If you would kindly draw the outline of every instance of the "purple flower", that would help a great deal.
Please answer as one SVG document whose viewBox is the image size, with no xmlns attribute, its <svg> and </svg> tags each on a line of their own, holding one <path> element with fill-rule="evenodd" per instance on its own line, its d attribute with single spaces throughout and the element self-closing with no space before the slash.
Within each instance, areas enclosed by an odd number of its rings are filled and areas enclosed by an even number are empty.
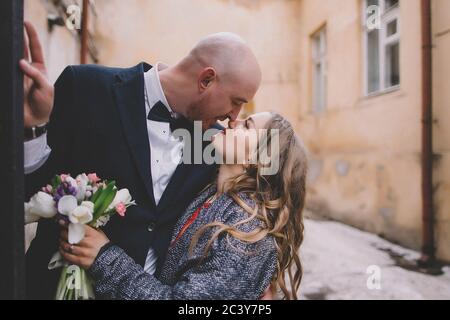
<svg viewBox="0 0 450 320">
<path fill-rule="evenodd" d="M 69 186 L 68 191 L 69 194 L 75 196 L 77 193 L 77 191 L 75 187 L 71 186 Z"/>
<path fill-rule="evenodd" d="M 64 189 L 63 186 L 59 186 L 57 190 L 57 194 L 61 197 L 65 195 Z"/>
</svg>

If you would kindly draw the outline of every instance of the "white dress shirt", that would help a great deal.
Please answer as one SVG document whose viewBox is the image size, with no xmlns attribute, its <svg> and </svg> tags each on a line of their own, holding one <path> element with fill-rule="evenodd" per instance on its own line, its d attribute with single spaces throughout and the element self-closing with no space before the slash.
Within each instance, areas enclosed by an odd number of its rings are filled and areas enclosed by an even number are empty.
<svg viewBox="0 0 450 320">
<path fill-rule="evenodd" d="M 147 128 L 151 154 L 151 163 L 149 164 L 151 168 L 154 196 L 157 206 L 178 165 L 182 157 L 182 152 L 183 144 L 181 138 L 176 138 L 172 135 L 169 123 L 147 120 Z M 159 77 L 159 71 L 167 67 L 161 63 L 157 63 L 156 66 L 144 74 L 145 86 L 145 100 L 146 114 L 147 116 L 153 106 L 160 101 L 168 108 L 173 117 L 179 117 L 172 110 L 163 91 Z M 39 169 L 47 160 L 51 152 L 51 150 L 47 144 L 47 136 L 45 134 L 38 138 L 24 143 L 24 153 L 25 173 L 29 174 Z M 155 271 L 157 258 L 154 250 L 150 248 L 145 263 L 144 270 L 152 275 Z"/>
<path fill-rule="evenodd" d="M 29 174 L 39 169 L 47 160 L 51 152 L 51 150 L 47 144 L 47 135 L 46 133 L 35 139 L 24 142 L 24 170 L 25 174 Z"/>
</svg>

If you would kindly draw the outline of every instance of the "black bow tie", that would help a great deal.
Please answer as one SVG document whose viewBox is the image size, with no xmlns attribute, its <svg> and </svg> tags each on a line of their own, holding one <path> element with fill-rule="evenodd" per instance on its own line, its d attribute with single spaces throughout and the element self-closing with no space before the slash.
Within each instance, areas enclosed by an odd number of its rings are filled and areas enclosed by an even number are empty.
<svg viewBox="0 0 450 320">
<path fill-rule="evenodd" d="M 170 123 L 169 124 L 172 132 L 176 130 L 181 128 L 185 129 L 189 129 L 190 125 L 190 121 L 185 118 L 180 116 L 179 118 L 173 118 L 171 114 L 165 105 L 160 101 L 153 106 L 148 115 L 147 119 L 153 121 Z"/>
</svg>

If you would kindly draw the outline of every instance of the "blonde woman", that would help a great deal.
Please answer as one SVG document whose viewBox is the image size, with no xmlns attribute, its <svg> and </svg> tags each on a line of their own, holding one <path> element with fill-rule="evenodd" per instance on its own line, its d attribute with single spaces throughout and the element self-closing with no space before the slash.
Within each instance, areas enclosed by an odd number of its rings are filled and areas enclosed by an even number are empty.
<svg viewBox="0 0 450 320">
<path fill-rule="evenodd" d="M 296 299 L 302 276 L 302 268 L 298 252 L 303 239 L 303 213 L 307 164 L 305 149 L 289 123 L 277 113 L 259 113 L 235 124 L 236 139 L 224 139 L 231 132 L 226 130 L 213 137 L 215 149 L 225 160 L 232 150 L 245 146 L 245 152 L 234 156 L 233 164 L 221 164 L 216 183 L 208 187 L 192 202 L 176 225 L 163 269 L 158 276 L 148 274 L 120 248 L 111 243 L 103 233 L 87 227 L 86 237 L 78 246 L 70 246 L 67 242 L 67 232 L 63 231 L 61 236 L 60 251 L 66 260 L 88 270 L 95 283 L 96 297 L 108 299 L 258 299 L 269 285 L 286 299 Z M 253 156 L 269 151 L 273 142 L 269 137 L 263 144 L 261 136 L 256 143 L 245 143 L 245 131 L 267 129 L 269 134 L 275 129 L 279 134 L 279 170 L 270 175 L 264 175 L 262 162 L 247 161 Z"/>
</svg>

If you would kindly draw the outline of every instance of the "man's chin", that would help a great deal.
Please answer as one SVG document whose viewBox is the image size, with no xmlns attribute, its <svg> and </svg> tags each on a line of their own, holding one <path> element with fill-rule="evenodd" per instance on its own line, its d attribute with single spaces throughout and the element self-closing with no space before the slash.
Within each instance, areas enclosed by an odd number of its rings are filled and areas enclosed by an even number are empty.
<svg viewBox="0 0 450 320">
<path fill-rule="evenodd" d="M 210 128 L 215 124 L 218 122 L 215 121 L 203 121 L 202 124 L 202 128 L 204 131 L 209 129 Z"/>
</svg>

